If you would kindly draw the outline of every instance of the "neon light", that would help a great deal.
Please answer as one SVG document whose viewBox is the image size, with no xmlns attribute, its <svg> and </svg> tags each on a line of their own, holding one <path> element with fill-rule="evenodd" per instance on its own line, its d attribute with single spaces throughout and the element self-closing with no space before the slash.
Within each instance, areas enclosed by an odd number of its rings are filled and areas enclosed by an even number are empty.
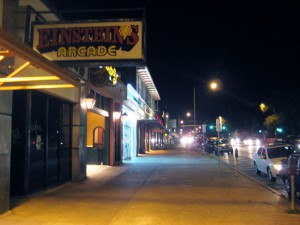
<svg viewBox="0 0 300 225">
<path fill-rule="evenodd" d="M 71 84 L 56 84 L 54 85 L 37 85 L 21 86 L 14 86 L 0 87 L 1 92 L 2 91 L 13 90 L 20 90 L 37 89 L 45 89 L 62 88 L 72 88 L 75 86 Z"/>
<path fill-rule="evenodd" d="M 21 66 L 15 70 L 10 74 L 7 76 L 6 77 L 6 78 L 10 78 L 15 76 L 16 74 L 20 72 L 28 66 L 30 65 L 30 62 L 28 61 Z M 4 83 L 2 82 L 0 84 L 1 85 Z"/>
<path fill-rule="evenodd" d="M 112 84 L 115 85 L 117 82 L 118 75 L 115 67 L 114 69 L 112 66 L 107 66 L 105 67 L 111 77 Z"/>
<path fill-rule="evenodd" d="M 48 81 L 53 80 L 61 80 L 56 76 L 39 76 L 37 77 L 21 77 L 5 78 L 0 78 L 0 82 L 4 83 L 7 82 L 18 82 L 35 81 L 43 81 L 50 80 Z"/>
<path fill-rule="evenodd" d="M 8 54 L 9 52 L 9 50 L 0 50 L 0 54 Z"/>
<path fill-rule="evenodd" d="M 127 84 L 127 99 L 132 101 L 135 105 L 139 106 L 141 105 L 140 96 L 133 87 L 129 84 Z"/>
</svg>

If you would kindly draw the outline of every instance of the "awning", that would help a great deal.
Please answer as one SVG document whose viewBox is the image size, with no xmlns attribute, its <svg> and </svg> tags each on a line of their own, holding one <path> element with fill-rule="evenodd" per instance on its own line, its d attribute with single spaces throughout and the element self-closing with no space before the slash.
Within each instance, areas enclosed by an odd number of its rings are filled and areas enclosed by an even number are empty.
<svg viewBox="0 0 300 225">
<path fill-rule="evenodd" d="M 154 119 L 150 120 L 144 119 L 146 120 L 138 120 L 137 123 L 138 127 L 144 127 L 142 126 L 148 127 L 152 129 L 152 131 L 159 132 L 165 132 L 165 127 L 156 120 Z"/>
<path fill-rule="evenodd" d="M 41 89 L 73 88 L 80 86 L 80 77 L 69 70 L 63 68 L 45 58 L 33 50 L 33 49 L 21 42 L 16 40 L 6 33 L 0 28 L 0 91 L 11 90 Z"/>
<path fill-rule="evenodd" d="M 155 101 L 159 101 L 160 99 L 160 97 L 156 87 L 153 81 L 149 71 L 147 67 L 141 67 L 137 68 L 137 71 L 142 80 L 149 91 L 151 95 Z"/>
</svg>

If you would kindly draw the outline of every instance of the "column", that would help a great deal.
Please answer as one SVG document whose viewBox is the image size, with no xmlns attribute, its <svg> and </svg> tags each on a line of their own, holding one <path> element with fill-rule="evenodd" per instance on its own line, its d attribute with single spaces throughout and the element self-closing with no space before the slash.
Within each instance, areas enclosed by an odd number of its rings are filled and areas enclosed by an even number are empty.
<svg viewBox="0 0 300 225">
<path fill-rule="evenodd" d="M 9 207 L 10 197 L 10 157 L 11 147 L 12 111 L 12 91 L 4 91 L 0 93 L 0 128 L 1 126 L 0 133 L 0 214 L 5 212 L 9 210 L 10 206 Z"/>
<path fill-rule="evenodd" d="M 80 181 L 85 179 L 86 177 L 86 165 L 87 159 L 86 136 L 86 117 L 87 113 L 86 108 L 82 107 L 79 102 L 73 106 L 73 112 L 72 135 L 72 180 L 76 181 Z M 85 87 L 81 87 L 81 99 L 85 97 Z"/>
</svg>

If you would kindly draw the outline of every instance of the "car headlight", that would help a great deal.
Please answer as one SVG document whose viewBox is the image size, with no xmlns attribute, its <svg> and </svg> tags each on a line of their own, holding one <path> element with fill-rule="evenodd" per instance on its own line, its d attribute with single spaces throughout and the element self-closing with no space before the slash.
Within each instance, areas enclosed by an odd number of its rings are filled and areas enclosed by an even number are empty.
<svg viewBox="0 0 300 225">
<path fill-rule="evenodd" d="M 279 169 L 280 171 L 282 167 L 281 164 L 275 164 L 274 166 L 275 170 L 279 171 Z"/>
<path fill-rule="evenodd" d="M 252 139 L 248 139 L 247 143 L 249 143 L 247 144 L 252 146 L 253 144 L 253 140 Z"/>
<path fill-rule="evenodd" d="M 181 138 L 181 143 L 184 144 L 189 144 L 193 143 L 194 140 L 193 137 L 185 136 Z"/>
<path fill-rule="evenodd" d="M 232 137 L 231 142 L 231 144 L 234 145 L 236 144 L 235 138 L 234 140 Z"/>
<path fill-rule="evenodd" d="M 255 142 L 256 144 L 257 145 L 261 145 L 261 141 L 258 139 L 257 138 Z"/>
</svg>

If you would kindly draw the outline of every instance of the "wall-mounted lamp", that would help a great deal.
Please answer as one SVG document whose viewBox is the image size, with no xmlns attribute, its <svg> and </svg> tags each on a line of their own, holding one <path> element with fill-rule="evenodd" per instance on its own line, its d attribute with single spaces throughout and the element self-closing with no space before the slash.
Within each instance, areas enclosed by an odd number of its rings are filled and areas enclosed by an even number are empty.
<svg viewBox="0 0 300 225">
<path fill-rule="evenodd" d="M 96 102 L 95 98 L 93 93 L 89 93 L 85 98 L 84 101 L 87 109 L 92 109 L 94 106 Z"/>
<path fill-rule="evenodd" d="M 121 115 L 122 114 L 118 111 L 114 111 L 113 114 L 113 118 L 116 119 L 120 119 Z"/>
</svg>

